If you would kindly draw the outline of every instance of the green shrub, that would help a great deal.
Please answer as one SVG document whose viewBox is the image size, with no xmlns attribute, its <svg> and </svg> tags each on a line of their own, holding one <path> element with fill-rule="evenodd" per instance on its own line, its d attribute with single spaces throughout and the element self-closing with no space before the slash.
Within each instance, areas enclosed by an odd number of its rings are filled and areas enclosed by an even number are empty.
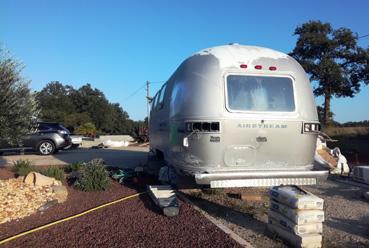
<svg viewBox="0 0 369 248">
<path fill-rule="evenodd" d="M 85 167 L 85 163 L 83 162 L 75 162 L 77 163 L 72 163 L 67 165 L 64 167 L 64 171 L 67 173 L 70 173 L 76 171 L 80 171 L 83 167 L 84 165 Z"/>
<path fill-rule="evenodd" d="M 54 167 L 50 167 L 44 170 L 40 171 L 40 173 L 46 176 L 55 178 L 57 180 L 62 181 L 64 180 L 64 176 L 65 174 L 63 169 L 62 168 Z"/>
<path fill-rule="evenodd" d="M 29 160 L 18 160 L 13 163 L 12 170 L 16 175 L 21 176 L 26 176 L 29 172 L 34 171 L 36 171 L 36 169 Z"/>
<path fill-rule="evenodd" d="M 87 122 L 76 128 L 75 133 L 81 135 L 87 136 L 90 137 L 94 137 L 96 136 L 96 132 L 97 130 L 94 124 L 90 122 Z"/>
<path fill-rule="evenodd" d="M 80 178 L 76 181 L 75 186 L 81 190 L 86 191 L 101 191 L 107 189 L 110 184 L 110 179 L 107 171 L 103 163 L 103 159 L 94 159 L 86 164 L 81 171 L 81 174 Z"/>
</svg>

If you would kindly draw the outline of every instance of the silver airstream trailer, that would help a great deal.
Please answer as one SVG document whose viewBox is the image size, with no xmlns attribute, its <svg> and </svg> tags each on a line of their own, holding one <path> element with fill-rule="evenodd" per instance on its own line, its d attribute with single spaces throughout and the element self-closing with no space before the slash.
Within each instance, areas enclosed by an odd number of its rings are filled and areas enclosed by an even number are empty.
<svg viewBox="0 0 369 248">
<path fill-rule="evenodd" d="M 314 184 L 320 179 L 326 178 L 327 171 L 313 171 L 313 162 L 317 136 L 320 127 L 311 86 L 304 70 L 294 59 L 283 53 L 266 48 L 232 44 L 209 48 L 196 53 L 184 61 L 157 93 L 152 101 L 149 128 L 150 147 L 153 154 L 174 168 L 177 173 L 193 176 L 197 184 L 209 185 L 213 187 L 232 187 L 271 186 L 285 184 L 303 185 Z"/>
</svg>

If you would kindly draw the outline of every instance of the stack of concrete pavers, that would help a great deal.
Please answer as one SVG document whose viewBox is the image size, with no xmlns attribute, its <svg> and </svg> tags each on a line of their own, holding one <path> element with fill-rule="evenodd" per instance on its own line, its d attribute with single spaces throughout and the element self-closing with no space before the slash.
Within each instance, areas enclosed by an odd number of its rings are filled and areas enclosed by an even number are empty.
<svg viewBox="0 0 369 248">
<path fill-rule="evenodd" d="M 169 217 L 177 216 L 179 213 L 179 206 L 175 191 L 174 191 L 170 185 L 148 185 L 148 191 L 150 196 L 156 205 L 160 207 L 165 215 Z"/>
<path fill-rule="evenodd" d="M 324 216 L 323 206 L 324 200 L 296 186 L 278 186 L 270 188 L 270 207 L 268 215 L 268 229 L 290 244 L 296 247 L 317 248 L 321 247 Z"/>
</svg>

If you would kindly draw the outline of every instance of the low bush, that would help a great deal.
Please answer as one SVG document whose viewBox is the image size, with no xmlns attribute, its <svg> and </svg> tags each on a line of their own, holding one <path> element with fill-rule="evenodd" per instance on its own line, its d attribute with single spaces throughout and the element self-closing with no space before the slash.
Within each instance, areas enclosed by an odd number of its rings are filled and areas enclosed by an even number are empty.
<svg viewBox="0 0 369 248">
<path fill-rule="evenodd" d="M 84 165 L 85 167 L 85 163 L 83 162 L 75 162 L 77 163 L 72 163 L 65 166 L 64 169 L 65 172 L 68 173 L 79 171 L 83 168 Z"/>
<path fill-rule="evenodd" d="M 79 179 L 75 182 L 75 186 L 81 190 L 86 191 L 102 191 L 108 188 L 110 184 L 110 180 L 108 172 L 105 167 L 102 159 L 94 159 L 86 164 L 80 172 L 81 174 Z"/>
<path fill-rule="evenodd" d="M 65 176 L 64 170 L 62 168 L 54 167 L 50 167 L 44 170 L 41 170 L 40 173 L 46 176 L 54 178 L 57 180 L 62 181 L 64 180 Z"/>
<path fill-rule="evenodd" d="M 36 169 L 29 160 L 18 160 L 13 163 L 12 170 L 16 175 L 21 176 L 26 176 L 29 172 L 33 171 L 37 170 Z"/>
</svg>

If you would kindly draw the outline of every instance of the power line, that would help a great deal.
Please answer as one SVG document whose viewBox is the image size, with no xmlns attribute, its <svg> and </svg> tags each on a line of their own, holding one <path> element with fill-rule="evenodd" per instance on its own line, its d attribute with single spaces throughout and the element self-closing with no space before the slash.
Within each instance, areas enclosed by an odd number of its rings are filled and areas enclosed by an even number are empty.
<svg viewBox="0 0 369 248">
<path fill-rule="evenodd" d="M 147 83 L 144 83 L 144 84 L 140 86 L 140 87 L 125 98 L 121 101 L 124 101 L 134 96 L 139 93 L 142 89 L 146 87 Z M 149 81 L 150 84 L 158 84 L 166 82 L 164 81 L 153 81 L 155 82 Z"/>
<path fill-rule="evenodd" d="M 124 101 L 132 97 L 142 90 L 146 85 L 146 83 L 142 85 L 136 90 L 128 96 L 122 100 Z"/>
<path fill-rule="evenodd" d="M 367 35 L 365 35 L 358 37 L 358 39 L 368 37 L 369 35 L 368 33 Z"/>
</svg>

